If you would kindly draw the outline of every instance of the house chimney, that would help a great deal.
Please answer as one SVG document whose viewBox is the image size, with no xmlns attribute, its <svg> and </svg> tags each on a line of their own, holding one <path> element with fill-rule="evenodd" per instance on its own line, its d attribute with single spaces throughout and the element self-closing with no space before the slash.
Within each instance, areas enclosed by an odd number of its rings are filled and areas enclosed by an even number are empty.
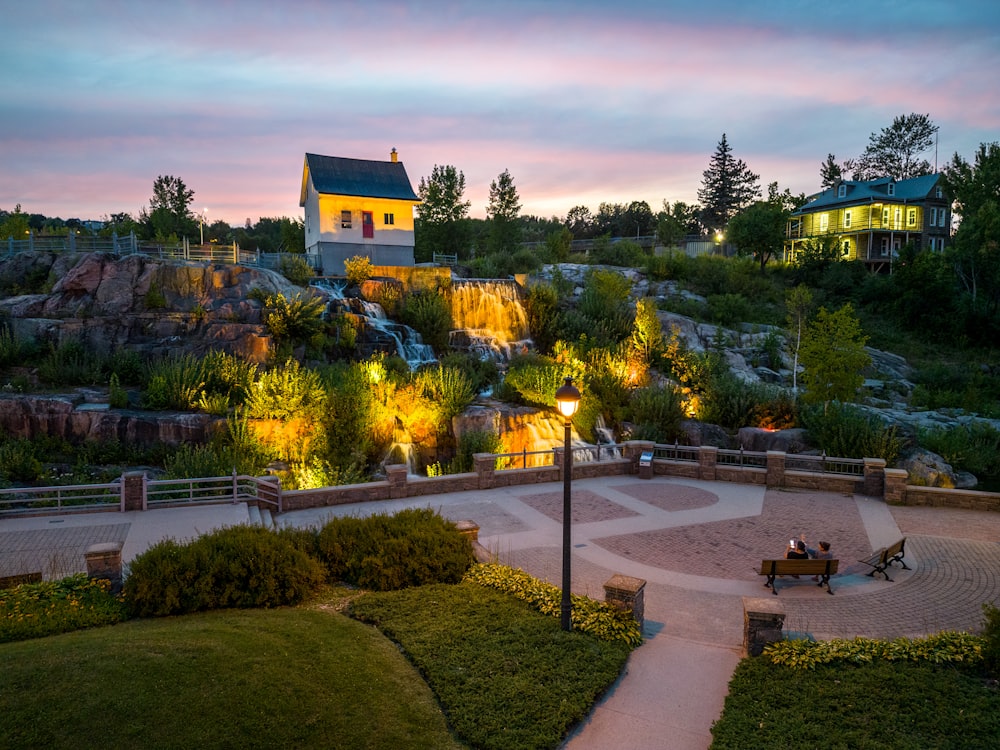
<svg viewBox="0 0 1000 750">
<path fill-rule="evenodd" d="M 392 164 L 393 163 L 397 163 L 398 159 L 398 156 L 397 151 L 395 147 L 393 147 L 390 156 Z"/>
</svg>

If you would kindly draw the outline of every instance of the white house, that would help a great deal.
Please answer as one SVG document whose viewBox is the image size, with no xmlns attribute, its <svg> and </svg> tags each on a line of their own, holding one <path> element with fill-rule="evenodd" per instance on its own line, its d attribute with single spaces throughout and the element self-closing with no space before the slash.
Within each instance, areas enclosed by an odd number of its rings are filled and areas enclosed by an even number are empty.
<svg viewBox="0 0 1000 750">
<path fill-rule="evenodd" d="M 324 274 L 344 274 L 344 260 L 356 256 L 367 256 L 375 266 L 414 266 L 414 206 L 421 201 L 413 190 L 403 164 L 398 161 L 397 152 L 393 148 L 389 161 L 377 161 L 309 154 L 305 154 L 299 206 L 304 207 L 305 239 L 306 252 L 320 257 Z"/>
</svg>

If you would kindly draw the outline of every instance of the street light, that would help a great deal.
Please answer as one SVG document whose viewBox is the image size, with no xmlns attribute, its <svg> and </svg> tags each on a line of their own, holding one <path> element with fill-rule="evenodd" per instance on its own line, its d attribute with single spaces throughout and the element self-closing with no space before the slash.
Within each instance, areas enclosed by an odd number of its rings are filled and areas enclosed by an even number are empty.
<svg viewBox="0 0 1000 750">
<path fill-rule="evenodd" d="M 200 238 L 200 244 L 204 246 L 204 234 L 203 229 L 204 219 L 207 212 L 207 208 L 203 208 L 202 212 L 199 216 Z"/>
<path fill-rule="evenodd" d="M 564 485 L 563 504 L 562 579 L 561 615 L 561 628 L 565 631 L 571 630 L 571 600 L 570 596 L 571 578 L 570 552 L 571 538 L 570 528 L 571 508 L 571 489 L 572 459 L 571 436 L 572 418 L 579 406 L 581 395 L 579 391 L 572 383 L 572 377 L 566 377 L 564 385 L 557 389 L 555 396 L 558 410 L 563 415 L 565 427 L 563 479 Z"/>
</svg>

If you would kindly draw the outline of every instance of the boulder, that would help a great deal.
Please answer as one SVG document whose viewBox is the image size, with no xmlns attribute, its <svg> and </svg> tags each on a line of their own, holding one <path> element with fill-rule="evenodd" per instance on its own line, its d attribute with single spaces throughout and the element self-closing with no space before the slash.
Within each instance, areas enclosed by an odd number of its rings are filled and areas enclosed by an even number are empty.
<svg viewBox="0 0 1000 750">
<path fill-rule="evenodd" d="M 803 453 L 811 448 L 806 439 L 806 430 L 799 428 L 772 431 L 754 427 L 742 427 L 737 434 L 737 442 L 745 450 L 758 452 L 777 451 L 788 453 Z"/>
<path fill-rule="evenodd" d="M 907 483 L 915 485 L 933 487 L 954 488 L 958 486 L 959 480 L 952 468 L 941 456 L 928 450 L 916 449 L 897 463 L 898 468 L 905 469 L 908 473 Z"/>
</svg>

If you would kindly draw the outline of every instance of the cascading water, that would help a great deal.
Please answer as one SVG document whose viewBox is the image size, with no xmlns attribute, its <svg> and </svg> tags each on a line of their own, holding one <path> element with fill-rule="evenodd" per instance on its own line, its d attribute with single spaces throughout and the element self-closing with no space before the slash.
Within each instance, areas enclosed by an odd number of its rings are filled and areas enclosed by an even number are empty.
<svg viewBox="0 0 1000 750">
<path fill-rule="evenodd" d="M 326 292 L 330 298 L 330 307 L 356 315 L 360 318 L 366 330 L 363 335 L 372 340 L 375 346 L 390 345 L 394 347 L 397 355 L 406 361 L 412 371 L 423 365 L 433 363 L 437 361 L 432 348 L 423 342 L 419 333 L 408 326 L 388 319 L 382 306 L 377 303 L 365 301 L 359 298 L 347 298 L 344 294 L 343 287 L 327 279 L 314 279 L 312 285 Z"/>
<path fill-rule="evenodd" d="M 532 346 L 526 312 L 521 302 L 519 287 L 515 281 L 476 279 L 472 280 L 453 280 L 449 293 L 451 312 L 455 329 L 450 333 L 449 343 L 456 348 L 470 351 L 482 359 L 489 359 L 502 363 L 508 362 L 513 355 Z"/>
</svg>

